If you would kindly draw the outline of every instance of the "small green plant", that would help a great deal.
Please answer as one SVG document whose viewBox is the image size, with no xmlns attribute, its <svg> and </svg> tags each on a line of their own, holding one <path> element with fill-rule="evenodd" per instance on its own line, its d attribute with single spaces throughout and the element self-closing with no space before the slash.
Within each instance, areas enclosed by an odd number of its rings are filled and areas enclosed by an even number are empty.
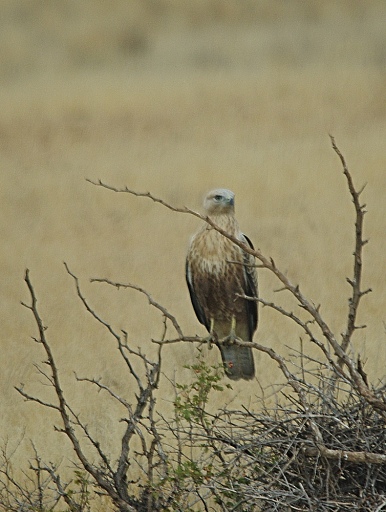
<svg viewBox="0 0 386 512">
<path fill-rule="evenodd" d="M 193 422 L 198 423 L 207 422 L 206 412 L 205 408 L 208 403 L 210 395 L 213 391 L 223 391 L 225 388 L 232 389 L 230 383 L 220 384 L 225 374 L 223 365 L 219 364 L 210 366 L 205 361 L 200 348 L 196 364 L 190 365 L 184 365 L 184 368 L 191 370 L 195 380 L 190 384 L 176 384 L 176 388 L 178 392 L 175 402 L 176 419 L 183 419 L 189 422 Z"/>
<path fill-rule="evenodd" d="M 158 494 L 161 487 L 172 499 L 172 508 L 165 507 L 165 510 L 182 510 L 187 511 L 202 510 L 193 506 L 198 496 L 205 501 L 205 496 L 208 496 L 208 486 L 211 481 L 221 474 L 222 469 L 217 458 L 216 438 L 214 431 L 217 417 L 206 410 L 214 392 L 221 392 L 226 388 L 231 389 L 230 383 L 222 384 L 222 380 L 225 375 L 223 364 L 207 365 L 202 350 L 198 349 L 197 363 L 183 366 L 192 374 L 192 381 L 188 384 L 182 384 L 176 383 L 175 387 L 177 395 L 174 403 L 175 421 L 175 426 L 173 427 L 179 448 L 175 459 L 169 466 L 169 475 L 161 481 L 158 487 Z"/>
<path fill-rule="evenodd" d="M 73 482 L 77 487 L 74 489 L 70 489 L 67 493 L 69 500 L 66 500 L 69 506 L 68 511 L 66 512 L 89 512 L 91 508 L 90 505 L 90 482 L 85 472 L 78 470 L 74 470 L 75 476 Z"/>
</svg>

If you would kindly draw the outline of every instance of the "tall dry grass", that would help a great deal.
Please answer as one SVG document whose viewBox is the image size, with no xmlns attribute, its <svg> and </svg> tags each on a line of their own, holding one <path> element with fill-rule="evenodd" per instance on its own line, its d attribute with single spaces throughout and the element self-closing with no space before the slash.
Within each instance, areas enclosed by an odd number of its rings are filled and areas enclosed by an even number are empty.
<svg viewBox="0 0 386 512">
<path fill-rule="evenodd" d="M 339 162 L 330 147 L 327 133 L 333 133 L 346 157 L 357 184 L 368 183 L 364 196 L 369 209 L 365 229 L 370 242 L 365 252 L 364 282 L 375 291 L 364 299 L 360 317 L 368 328 L 357 333 L 353 349 L 369 360 L 365 369 L 373 381 L 384 377 L 385 345 L 385 210 L 386 66 L 384 22 L 386 7 L 383 1 L 280 2 L 192 1 L 183 6 L 177 1 L 73 1 L 63 3 L 2 1 L 0 28 L 0 87 L 1 237 L 2 398 L 0 427 L 3 437 L 21 435 L 24 426 L 40 447 L 58 443 L 58 434 L 45 434 L 55 419 L 41 416 L 36 407 L 23 404 L 12 387 L 22 381 L 39 390 L 39 378 L 30 362 L 41 360 L 36 346 L 27 340 L 35 331 L 31 320 L 19 304 L 28 297 L 22 280 L 25 267 L 30 268 L 66 388 L 76 406 L 94 419 L 96 428 L 111 441 L 117 428 L 115 413 L 102 409 L 73 383 L 72 370 L 101 377 L 125 391 L 114 348 L 77 303 L 72 284 L 61 265 L 64 259 L 80 278 L 94 307 L 117 327 L 127 330 L 133 343 L 151 352 L 150 338 L 159 336 L 163 324 L 142 298 L 132 293 L 116 292 L 88 282 L 89 277 L 103 277 L 139 283 L 179 318 L 187 333 L 203 332 L 195 319 L 184 280 L 184 261 L 189 235 L 197 229 L 196 222 L 146 202 L 100 190 L 85 182 L 87 177 L 151 192 L 177 204 L 199 209 L 202 195 L 211 187 L 224 186 L 235 190 L 239 223 L 257 246 L 276 261 L 313 301 L 322 303 L 322 310 L 335 329 L 343 329 L 349 291 L 345 278 L 352 270 L 353 214 Z M 289 329 L 274 313 L 263 310 L 256 339 L 286 354 L 299 347 L 299 333 Z M 183 378 L 182 364 L 194 359 L 194 347 L 172 346 L 164 371 L 170 377 Z M 265 386 L 277 383 L 278 375 L 261 355 L 256 357 L 259 383 Z M 260 388 L 257 383 L 246 391 L 240 383 L 223 400 L 251 401 Z M 276 297 L 272 280 L 261 272 L 260 293 L 269 300 Z M 209 353 L 214 362 L 218 354 Z"/>
</svg>

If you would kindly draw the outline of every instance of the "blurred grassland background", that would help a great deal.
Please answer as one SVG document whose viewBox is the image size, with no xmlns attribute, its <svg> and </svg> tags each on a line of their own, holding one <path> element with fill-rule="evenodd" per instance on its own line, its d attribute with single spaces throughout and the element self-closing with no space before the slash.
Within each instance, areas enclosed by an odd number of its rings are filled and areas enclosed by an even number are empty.
<svg viewBox="0 0 386 512">
<path fill-rule="evenodd" d="M 72 281 L 63 268 L 63 260 L 79 278 L 92 307 L 117 329 L 127 330 L 131 343 L 150 355 L 155 351 L 149 339 L 162 336 L 162 319 L 142 295 L 88 282 L 91 276 L 139 284 L 178 318 L 186 334 L 205 334 L 193 313 L 184 279 L 184 260 L 190 235 L 199 227 L 196 219 L 171 212 L 147 200 L 99 189 L 84 179 L 100 179 L 112 185 L 150 192 L 174 204 L 199 210 L 204 192 L 215 187 L 228 187 L 236 193 L 237 216 L 244 232 L 316 303 L 320 303 L 324 317 L 338 333 L 344 330 L 350 289 L 345 280 L 353 272 L 354 212 L 339 160 L 331 148 L 328 133 L 333 134 L 348 163 L 357 187 L 368 183 L 362 197 L 366 204 L 365 237 L 371 239 L 364 256 L 364 287 L 373 287 L 373 293 L 364 298 L 358 321 L 368 327 L 356 333 L 352 349 L 368 361 L 365 367 L 372 383 L 384 378 L 386 354 L 385 232 L 386 138 L 386 3 L 382 0 L 303 1 L 247 0 L 90 0 L 58 2 L 39 0 L 2 0 L 0 4 L 0 36 L 1 290 L 1 401 L 0 430 L 3 438 L 34 437 L 38 449 L 62 453 L 60 434 L 51 433 L 55 418 L 32 404 L 25 404 L 12 387 L 24 381 L 29 391 L 51 397 L 31 363 L 41 361 L 42 352 L 29 338 L 37 333 L 30 314 L 19 303 L 30 300 L 22 277 L 28 266 L 67 395 L 115 454 L 122 411 L 107 404 L 85 385 L 74 385 L 73 370 L 81 376 L 100 377 L 125 397 L 133 392 L 112 339 L 88 316 L 77 299 Z M 272 311 L 262 310 L 256 340 L 293 359 L 293 352 L 300 349 L 299 331 Z M 265 356 L 255 353 L 258 383 L 236 383 L 218 399 L 217 406 L 232 400 L 253 407 L 259 390 L 281 382 L 280 374 Z M 195 348 L 180 344 L 164 348 L 164 373 L 183 382 L 190 378 L 182 364 L 194 362 Z M 260 271 L 261 297 L 296 309 L 268 274 Z M 160 407 L 174 398 L 165 378 L 160 394 Z M 208 353 L 210 362 L 220 361 L 217 349 Z"/>
</svg>

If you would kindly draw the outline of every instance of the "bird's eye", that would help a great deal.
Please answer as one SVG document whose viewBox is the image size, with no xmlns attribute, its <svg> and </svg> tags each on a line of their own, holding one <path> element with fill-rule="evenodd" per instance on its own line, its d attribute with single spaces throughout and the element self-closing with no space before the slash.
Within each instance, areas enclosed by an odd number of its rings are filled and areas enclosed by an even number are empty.
<svg viewBox="0 0 386 512">
<path fill-rule="evenodd" d="M 216 201 L 221 201 L 222 197 L 221 195 L 215 195 L 214 198 Z"/>
</svg>

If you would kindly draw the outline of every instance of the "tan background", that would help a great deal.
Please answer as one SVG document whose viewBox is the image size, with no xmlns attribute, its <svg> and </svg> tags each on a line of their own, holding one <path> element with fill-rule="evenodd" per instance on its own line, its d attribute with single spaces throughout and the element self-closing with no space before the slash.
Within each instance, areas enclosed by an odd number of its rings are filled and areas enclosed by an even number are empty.
<svg viewBox="0 0 386 512">
<path fill-rule="evenodd" d="M 32 364 L 42 360 L 42 350 L 29 339 L 37 334 L 30 313 L 19 304 L 29 299 L 22 275 L 28 266 L 67 394 L 114 454 L 117 446 L 113 435 L 123 427 L 116 421 L 124 414 L 82 385 L 75 386 L 73 372 L 101 378 L 124 396 L 131 396 L 133 383 L 127 377 L 112 338 L 89 317 L 76 298 L 73 283 L 62 265 L 64 260 L 78 276 L 93 308 L 117 329 L 126 329 L 132 344 L 152 354 L 150 339 L 162 334 L 161 316 L 138 294 L 89 283 L 89 277 L 104 277 L 143 286 L 178 318 L 186 334 L 204 334 L 193 313 L 184 279 L 184 260 L 189 237 L 199 227 L 196 219 L 172 213 L 149 201 L 96 188 L 84 180 L 100 178 L 112 185 L 150 192 L 176 205 L 200 209 L 202 196 L 210 187 L 228 187 L 236 193 L 237 216 L 243 229 L 266 256 L 272 256 L 283 271 L 317 304 L 338 336 L 344 328 L 349 288 L 344 278 L 351 274 L 354 213 L 340 164 L 330 145 L 328 134 L 333 134 L 348 162 L 357 186 L 367 183 L 363 198 L 367 205 L 365 236 L 371 239 L 364 256 L 364 287 L 372 286 L 374 292 L 363 300 L 359 321 L 369 327 L 356 333 L 354 350 L 367 360 L 366 369 L 372 382 L 384 377 L 386 301 L 385 285 L 386 79 L 386 5 L 384 1 L 328 1 L 150 0 L 126 1 L 70 0 L 66 2 L 3 0 L 0 5 L 0 41 L 1 289 L 1 431 L 3 439 L 34 438 L 39 449 L 63 453 L 60 435 L 51 432 L 55 419 L 33 404 L 25 404 L 12 387 L 24 381 L 29 391 L 49 396 Z M 264 309 L 255 339 L 294 360 L 289 347 L 299 350 L 299 330 Z M 181 365 L 194 362 L 194 348 L 175 344 L 164 350 L 164 372 L 168 378 L 189 379 Z M 235 400 L 252 406 L 261 386 L 256 382 L 236 384 L 217 402 Z M 264 355 L 255 354 L 259 381 L 264 388 L 283 380 Z M 274 294 L 277 284 L 266 272 L 260 272 L 261 296 L 296 309 L 283 294 Z M 158 399 L 161 409 L 173 397 L 165 380 Z M 220 360 L 216 349 L 209 354 L 211 362 Z"/>
</svg>

